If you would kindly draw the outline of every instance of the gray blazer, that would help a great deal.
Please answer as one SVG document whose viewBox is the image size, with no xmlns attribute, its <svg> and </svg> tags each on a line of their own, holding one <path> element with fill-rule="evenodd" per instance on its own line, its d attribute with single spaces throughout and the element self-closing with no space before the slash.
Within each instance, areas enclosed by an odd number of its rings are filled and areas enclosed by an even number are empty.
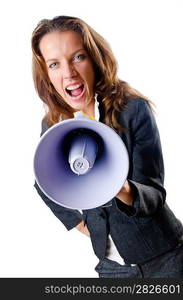
<svg viewBox="0 0 183 300">
<path fill-rule="evenodd" d="M 143 263 L 174 248 L 179 242 L 183 234 L 183 227 L 181 223 L 175 216 L 166 203 L 166 192 L 163 186 L 164 178 L 164 168 L 160 138 L 155 119 L 148 102 L 143 99 L 139 99 L 128 100 L 126 104 L 126 109 L 117 113 L 118 120 L 127 130 L 120 134 L 121 137 L 126 146 L 130 160 L 130 167 L 128 176 L 128 180 L 134 188 L 135 195 L 133 205 L 129 206 L 125 204 L 116 198 L 111 199 L 107 205 L 92 209 L 84 210 L 82 215 L 79 211 L 62 207 L 50 200 L 39 188 L 35 181 L 35 186 L 42 199 L 55 215 L 65 226 L 69 230 L 76 226 L 82 220 L 84 220 L 90 232 L 92 244 L 95 253 L 100 260 L 105 257 L 107 242 L 107 236 L 110 233 L 118 251 L 126 263 L 132 264 Z M 104 116 L 102 104 L 99 105 L 100 117 L 100 122 L 104 122 Z M 42 134 L 49 128 L 44 120 L 42 123 Z"/>
</svg>

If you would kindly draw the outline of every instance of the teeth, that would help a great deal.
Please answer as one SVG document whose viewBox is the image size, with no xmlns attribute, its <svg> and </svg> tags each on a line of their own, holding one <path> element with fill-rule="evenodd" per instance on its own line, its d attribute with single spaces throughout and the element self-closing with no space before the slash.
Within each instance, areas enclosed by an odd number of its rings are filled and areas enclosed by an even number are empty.
<svg viewBox="0 0 183 300">
<path fill-rule="evenodd" d="M 83 84 L 77 84 L 75 85 L 71 85 L 66 88 L 68 90 L 73 90 L 78 88 Z"/>
</svg>

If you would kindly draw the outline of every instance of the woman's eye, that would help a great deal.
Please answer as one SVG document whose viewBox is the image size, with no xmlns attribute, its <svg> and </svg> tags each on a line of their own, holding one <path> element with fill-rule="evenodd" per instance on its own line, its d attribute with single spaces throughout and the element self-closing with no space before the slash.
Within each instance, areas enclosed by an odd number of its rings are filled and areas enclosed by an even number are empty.
<svg viewBox="0 0 183 300">
<path fill-rule="evenodd" d="M 86 57 L 85 54 L 81 54 L 74 56 L 74 59 L 72 60 L 76 61 L 80 61 Z"/>
<path fill-rule="evenodd" d="M 52 69 L 56 67 L 57 65 L 56 61 L 55 63 L 51 63 L 49 66 L 50 69 Z"/>
</svg>

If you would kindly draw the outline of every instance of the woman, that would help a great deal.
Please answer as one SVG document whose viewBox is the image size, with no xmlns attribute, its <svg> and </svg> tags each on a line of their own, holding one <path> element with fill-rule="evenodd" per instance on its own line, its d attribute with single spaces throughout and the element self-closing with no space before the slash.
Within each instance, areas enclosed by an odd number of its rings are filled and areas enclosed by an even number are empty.
<svg viewBox="0 0 183 300">
<path fill-rule="evenodd" d="M 62 207 L 53 202 L 41 191 L 35 182 L 35 187 L 42 198 L 56 216 L 65 226 L 69 230 L 75 227 L 83 233 L 91 237 L 93 249 L 99 260 L 95 270 L 99 273 L 99 277 L 132 277 L 137 278 L 146 277 L 181 277 L 183 273 L 183 248 L 182 244 L 183 226 L 176 218 L 165 202 L 166 194 L 163 184 L 164 178 L 164 170 L 162 153 L 159 135 L 149 100 L 126 83 L 118 78 L 116 61 L 110 48 L 106 41 L 88 25 L 79 18 L 64 16 L 60 16 L 50 20 L 42 20 L 35 29 L 32 36 L 33 66 L 33 75 L 35 86 L 40 98 L 46 105 L 46 115 L 42 122 L 42 134 L 50 127 L 58 122 L 73 117 L 74 112 L 81 111 L 95 118 L 111 127 L 119 134 L 126 146 L 130 160 L 130 166 L 127 180 L 118 194 L 105 205 L 97 208 L 86 210 L 82 212 Z"/>
</svg>

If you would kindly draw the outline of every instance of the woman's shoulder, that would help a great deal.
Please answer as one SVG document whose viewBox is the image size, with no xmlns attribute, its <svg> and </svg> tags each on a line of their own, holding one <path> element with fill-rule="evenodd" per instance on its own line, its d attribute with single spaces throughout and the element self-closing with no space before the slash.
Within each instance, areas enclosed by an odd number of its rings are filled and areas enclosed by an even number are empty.
<svg viewBox="0 0 183 300">
<path fill-rule="evenodd" d="M 50 127 L 46 118 L 44 117 L 41 122 L 41 137 L 49 128 Z"/>
<path fill-rule="evenodd" d="M 118 111 L 118 120 L 121 125 L 122 123 L 124 127 L 131 128 L 135 127 L 138 121 L 144 120 L 146 119 L 153 118 L 153 111 L 151 105 L 149 101 L 143 98 L 131 98 L 126 101 L 125 106 L 119 113 Z"/>
<path fill-rule="evenodd" d="M 134 114 L 136 117 L 141 115 L 152 115 L 153 113 L 153 109 L 151 101 L 149 101 L 143 98 L 133 98 L 129 99 L 126 102 L 125 108 L 122 113 L 125 115 L 129 116 L 127 117 L 133 116 L 134 118 Z"/>
<path fill-rule="evenodd" d="M 151 108 L 150 101 L 147 100 L 143 98 L 138 97 L 140 98 L 131 98 L 127 99 L 125 105 L 127 109 L 132 110 L 136 110 L 140 108 L 147 108 L 147 107 Z"/>
</svg>

